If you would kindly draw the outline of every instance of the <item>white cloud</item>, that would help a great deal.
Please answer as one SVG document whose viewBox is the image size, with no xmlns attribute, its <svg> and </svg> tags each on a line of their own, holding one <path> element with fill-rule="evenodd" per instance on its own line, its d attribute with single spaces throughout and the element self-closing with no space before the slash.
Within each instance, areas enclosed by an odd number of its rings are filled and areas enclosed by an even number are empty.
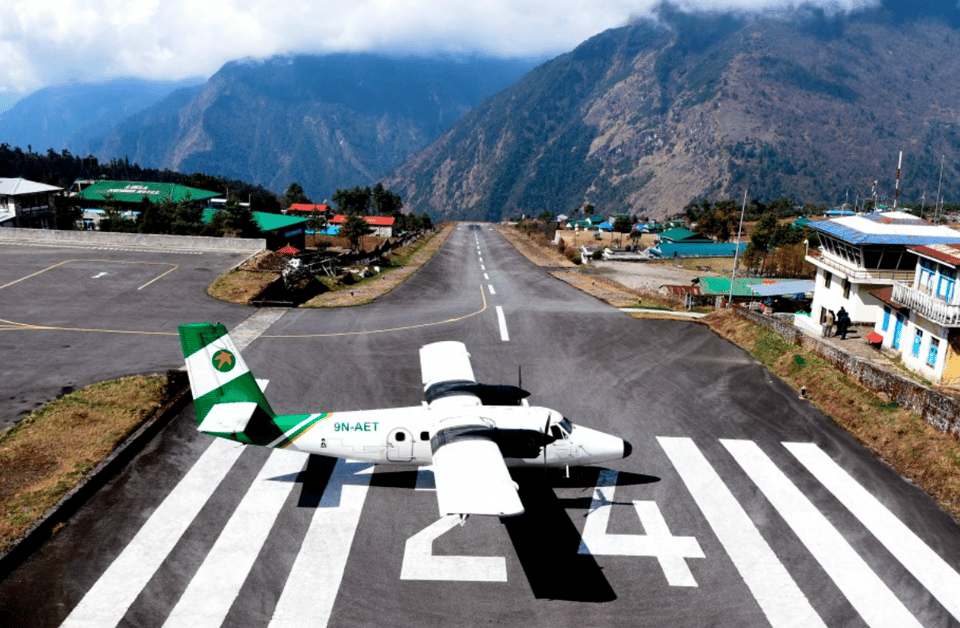
<svg viewBox="0 0 960 628">
<path fill-rule="evenodd" d="M 291 0 L 279 3 L 267 0 L 0 0 L 0 93 L 28 90 L 74 78 L 90 80 L 129 75 L 160 79 L 174 79 L 213 74 L 225 61 L 245 57 L 263 57 L 280 53 L 379 50 L 399 52 L 478 52 L 503 56 L 528 56 L 565 52 L 600 31 L 626 23 L 632 17 L 649 14 L 657 0 L 595 0 L 589 4 L 578 0 L 380 0 L 332 1 Z M 788 4 L 780 0 L 681 0 L 675 3 L 686 8 L 709 9 L 746 8 L 751 10 Z M 846 0 L 842 2 L 817 2 L 848 9 L 875 3 L 871 0 Z"/>
</svg>

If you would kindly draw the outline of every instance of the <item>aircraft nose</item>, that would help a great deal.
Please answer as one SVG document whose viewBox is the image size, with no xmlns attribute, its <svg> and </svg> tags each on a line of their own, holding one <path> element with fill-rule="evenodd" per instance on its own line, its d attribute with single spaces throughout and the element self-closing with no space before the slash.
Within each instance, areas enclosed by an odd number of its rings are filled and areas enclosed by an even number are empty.
<svg viewBox="0 0 960 628">
<path fill-rule="evenodd" d="M 632 444 L 625 440 L 623 440 L 623 458 L 626 458 L 630 456 L 633 450 Z"/>
</svg>

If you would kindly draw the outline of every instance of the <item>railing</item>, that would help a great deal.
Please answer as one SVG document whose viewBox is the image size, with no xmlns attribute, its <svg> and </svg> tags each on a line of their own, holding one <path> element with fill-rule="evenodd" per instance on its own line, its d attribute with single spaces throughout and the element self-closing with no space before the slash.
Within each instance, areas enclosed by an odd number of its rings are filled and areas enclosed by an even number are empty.
<svg viewBox="0 0 960 628">
<path fill-rule="evenodd" d="M 960 304 L 951 304 L 938 297 L 924 293 L 908 284 L 896 281 L 893 286 L 892 298 L 913 310 L 921 316 L 943 326 L 950 327 L 960 327 Z"/>
<path fill-rule="evenodd" d="M 914 270 L 865 269 L 842 262 L 828 255 L 825 255 L 818 251 L 810 250 L 806 258 L 808 262 L 843 274 L 855 281 L 884 284 L 891 284 L 896 281 L 911 282 L 915 274 Z"/>
</svg>

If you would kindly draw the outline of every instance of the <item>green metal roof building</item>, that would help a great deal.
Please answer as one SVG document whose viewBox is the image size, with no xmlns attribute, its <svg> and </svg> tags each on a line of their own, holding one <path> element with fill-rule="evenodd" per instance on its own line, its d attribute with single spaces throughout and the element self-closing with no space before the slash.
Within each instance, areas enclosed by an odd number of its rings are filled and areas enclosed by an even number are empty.
<svg viewBox="0 0 960 628">
<path fill-rule="evenodd" d="M 766 278 L 746 278 L 738 277 L 734 279 L 733 292 L 733 297 L 750 297 L 757 298 L 751 290 L 752 286 L 767 284 L 773 284 L 787 282 L 794 282 L 798 281 L 794 279 Z M 730 278 L 719 276 L 700 276 L 700 283 L 701 291 L 704 296 L 722 296 L 727 297 L 730 293 Z"/>
<path fill-rule="evenodd" d="M 108 199 L 118 203 L 132 203 L 139 204 L 145 197 L 152 202 L 167 200 L 178 202 L 189 200 L 194 201 L 204 201 L 221 195 L 217 193 L 172 183 L 163 183 L 120 181 L 100 180 L 85 188 L 77 194 L 78 198 L 95 202 L 107 202 Z"/>
<path fill-rule="evenodd" d="M 311 219 L 307 218 L 253 211 L 253 217 L 266 238 L 268 248 L 275 250 L 289 244 L 301 250 L 305 248 L 306 223 Z M 202 221 L 208 224 L 219 209 L 213 208 L 208 208 L 203 211 Z"/>
</svg>

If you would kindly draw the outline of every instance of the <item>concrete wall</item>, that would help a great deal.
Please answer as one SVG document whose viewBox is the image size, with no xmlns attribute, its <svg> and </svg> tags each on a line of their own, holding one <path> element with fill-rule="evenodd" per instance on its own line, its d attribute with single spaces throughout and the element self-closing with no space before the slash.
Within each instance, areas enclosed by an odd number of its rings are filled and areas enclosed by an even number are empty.
<svg viewBox="0 0 960 628">
<path fill-rule="evenodd" d="M 960 399 L 939 392 L 898 374 L 882 369 L 868 360 L 850 354 L 820 339 L 807 335 L 789 323 L 773 317 L 766 316 L 736 307 L 736 313 L 773 331 L 794 344 L 816 352 L 853 379 L 873 391 L 885 393 L 894 401 L 918 414 L 929 423 L 942 431 L 949 431 L 960 437 Z"/>
<path fill-rule="evenodd" d="M 140 247 L 154 249 L 176 249 L 180 250 L 254 253 L 266 248 L 266 241 L 262 238 L 250 239 L 183 236 L 119 233 L 92 231 L 66 231 L 39 229 L 0 229 L 0 242 L 31 242 L 49 244 L 80 244 L 90 246 Z"/>
</svg>

